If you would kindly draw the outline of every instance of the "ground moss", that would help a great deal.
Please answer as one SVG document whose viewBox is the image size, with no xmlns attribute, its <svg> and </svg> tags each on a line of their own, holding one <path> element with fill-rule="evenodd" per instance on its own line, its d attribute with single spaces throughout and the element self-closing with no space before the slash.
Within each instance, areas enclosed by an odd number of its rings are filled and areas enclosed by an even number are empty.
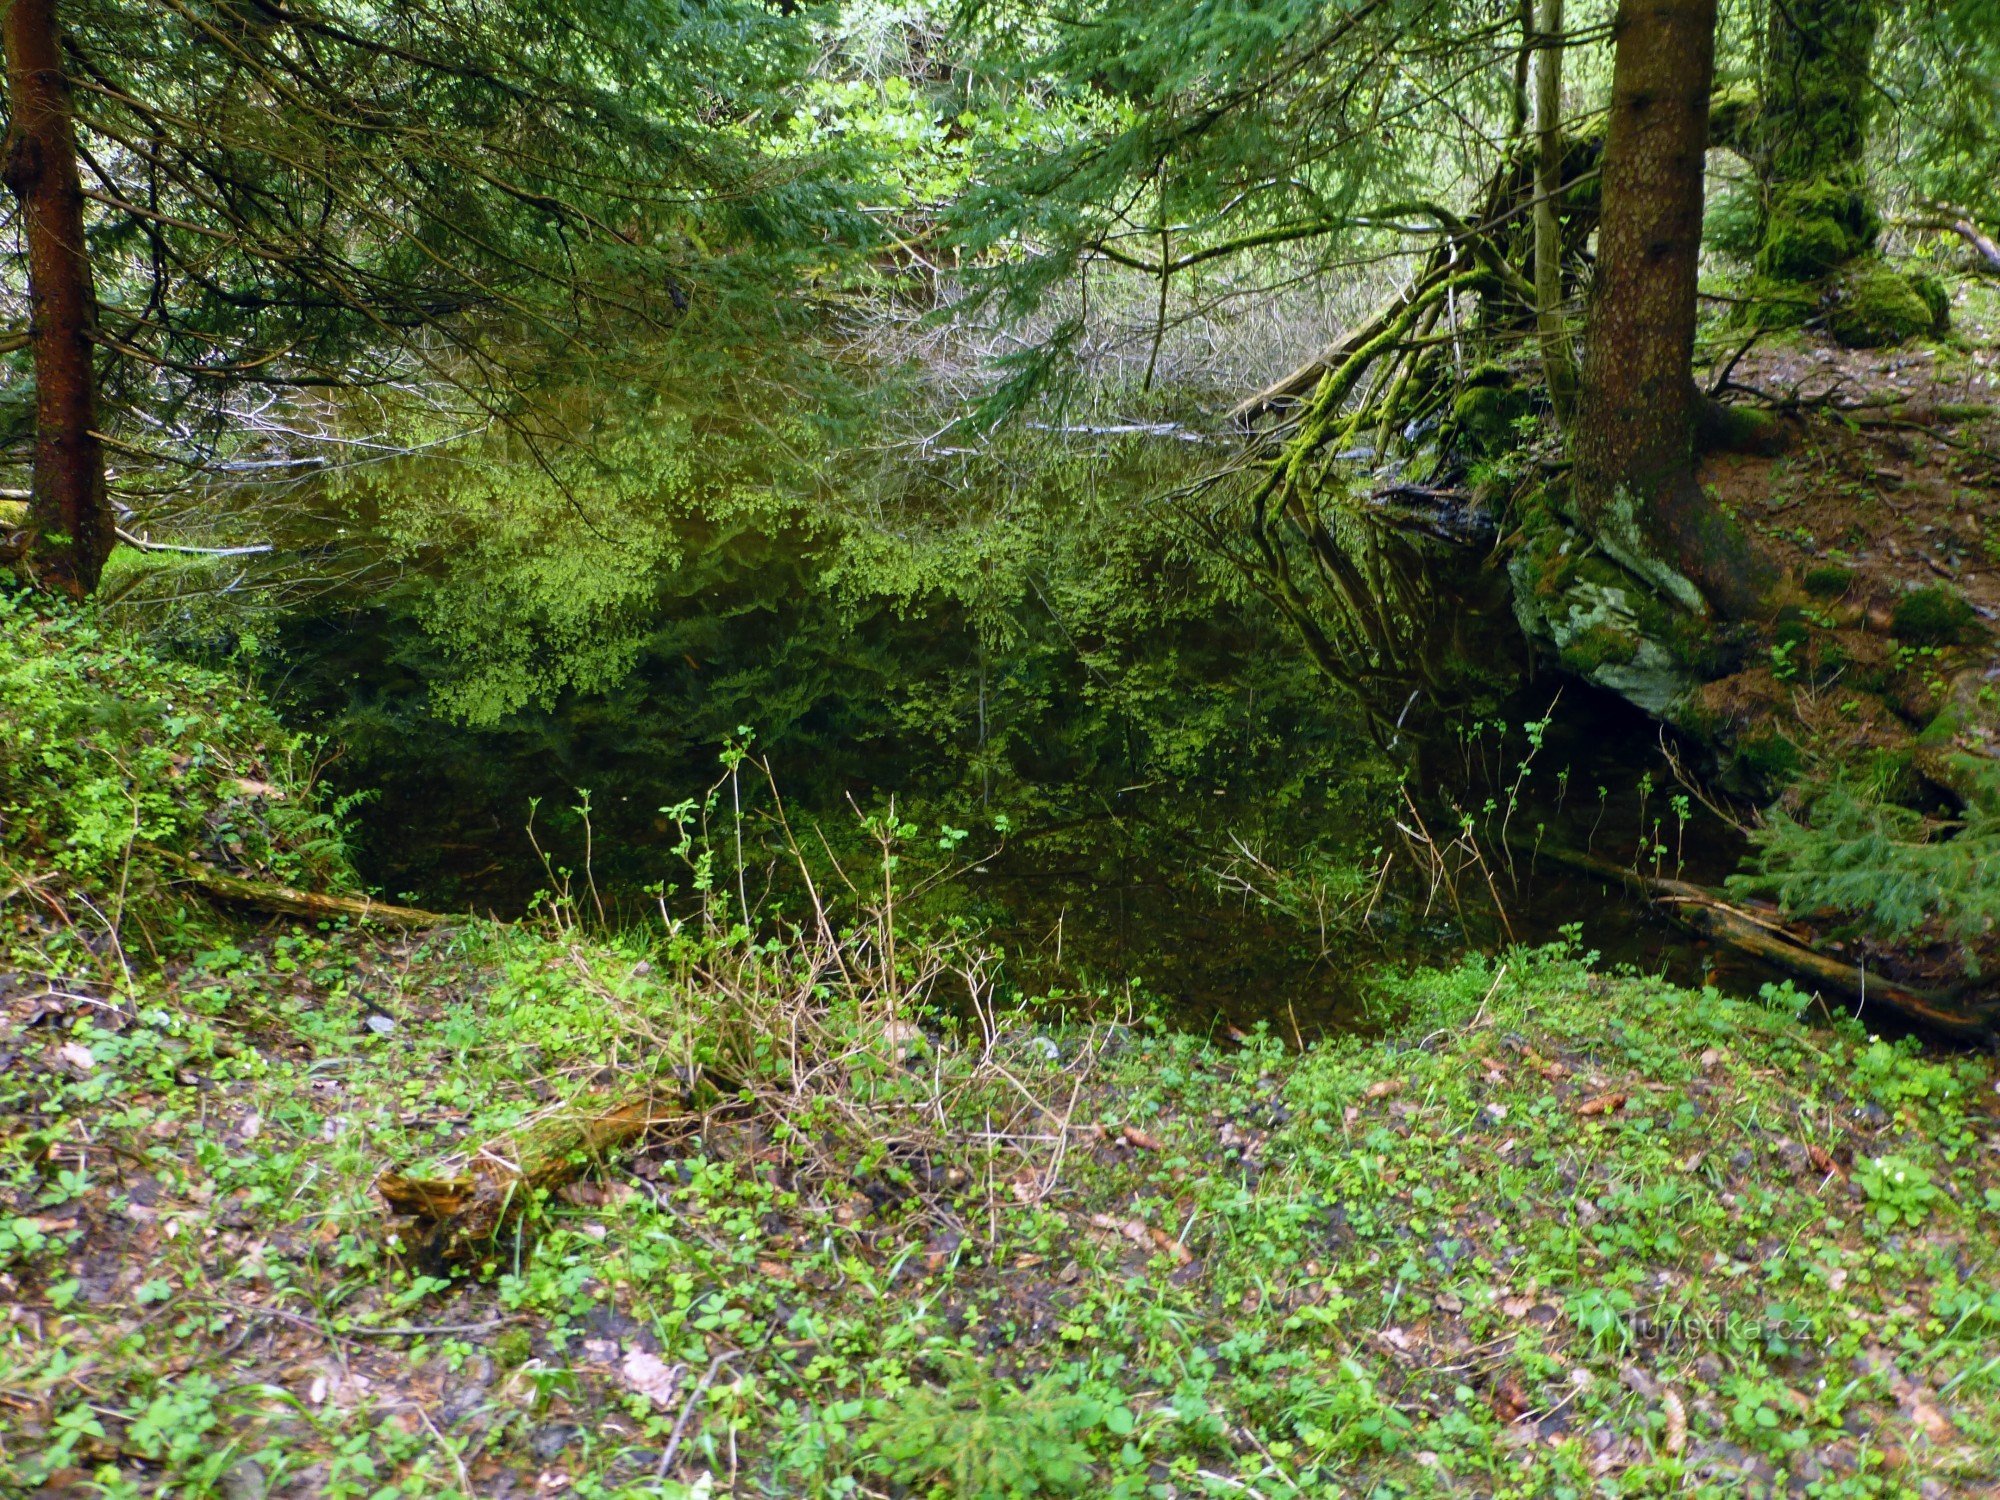
<svg viewBox="0 0 2000 1500">
<path fill-rule="evenodd" d="M 1807 569 L 1802 578 L 1802 584 L 1808 594 L 1817 599 L 1837 599 L 1845 596 L 1852 586 L 1855 575 L 1852 568 L 1838 564 L 1820 564 Z"/>
<path fill-rule="evenodd" d="M 1750 782 L 1774 788 L 1792 779 L 1801 767 L 1802 757 L 1798 746 L 1778 729 L 1767 727 L 1744 737 L 1735 745 L 1733 757 L 1736 770 Z"/>
<path fill-rule="evenodd" d="M 1892 616 L 1892 631 L 1898 639 L 1910 644 L 1939 646 L 1957 644 L 1965 639 L 1976 619 L 1972 606 L 1956 591 L 1943 584 L 1910 591 L 1897 601 Z"/>
</svg>

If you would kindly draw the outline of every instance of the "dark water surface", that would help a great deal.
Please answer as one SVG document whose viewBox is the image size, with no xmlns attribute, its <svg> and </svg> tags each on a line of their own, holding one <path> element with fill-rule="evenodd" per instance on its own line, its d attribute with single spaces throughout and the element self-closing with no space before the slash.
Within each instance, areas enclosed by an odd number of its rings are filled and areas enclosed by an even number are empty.
<svg viewBox="0 0 2000 1500">
<path fill-rule="evenodd" d="M 1301 1038 L 1368 1025 L 1369 973 L 1384 964 L 1447 964 L 1468 950 L 1551 942 L 1573 930 L 1607 962 L 1750 993 L 1774 975 L 1712 950 L 1615 884 L 1570 870 L 1536 851 L 1560 845 L 1647 872 L 1718 885 L 1742 855 L 1741 834 L 1679 786 L 1656 725 L 1617 698 L 1534 670 L 1491 572 L 1458 558 L 1420 648 L 1452 664 L 1417 691 L 1386 677 L 1371 743 L 1360 708 L 1310 675 L 1294 641 L 1241 621 L 1199 619 L 1128 647 L 1141 660 L 1155 653 L 1244 695 L 1246 761 L 1166 783 L 1113 721 L 1081 719 L 1064 708 L 1090 686 L 1060 620 L 1011 662 L 971 652 L 961 620 L 867 621 L 853 633 L 747 609 L 703 648 L 674 639 L 611 694 L 576 698 L 490 733 L 467 733 L 408 713 L 423 698 L 425 665 L 390 620 L 357 612 L 299 632 L 289 648 L 313 721 L 361 748 L 346 768 L 355 786 L 381 789 L 358 808 L 362 874 L 387 892 L 437 906 L 518 915 L 550 880 L 544 861 L 591 875 L 615 920 L 647 920 L 650 884 L 675 877 L 674 828 L 656 810 L 700 793 L 714 779 L 714 724 L 703 741 L 682 722 L 698 708 L 725 726 L 790 693 L 807 704 L 772 764 L 792 828 L 866 863 L 858 816 L 896 796 L 931 837 L 940 822 L 987 821 L 961 845 L 958 867 L 912 914 L 965 919 L 1004 953 L 1007 979 L 1023 993 L 1115 1002 L 1134 989 L 1194 1029 L 1266 1023 Z M 928 672 L 932 682 L 977 683 L 978 739 L 917 741 L 902 720 L 839 680 L 863 669 L 883 684 Z M 989 687 L 1013 676 L 1030 704 L 1006 764 L 1015 801 L 986 804 L 985 771 L 968 771 L 988 743 Z M 747 801 L 752 889 L 786 885 L 768 790 L 752 787 Z M 751 707 L 716 698 L 727 659 Z M 572 807 L 591 790 L 590 838 Z M 989 831 L 996 811 L 1012 820 L 1004 841 Z M 1282 657 L 1293 677 L 1253 671 Z"/>
</svg>

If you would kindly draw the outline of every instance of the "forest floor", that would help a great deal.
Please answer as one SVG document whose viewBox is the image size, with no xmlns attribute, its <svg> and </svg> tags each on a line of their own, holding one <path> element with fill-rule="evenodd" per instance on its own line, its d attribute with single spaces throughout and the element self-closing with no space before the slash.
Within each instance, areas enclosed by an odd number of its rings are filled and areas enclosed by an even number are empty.
<svg viewBox="0 0 2000 1500">
<path fill-rule="evenodd" d="M 1389 1034 L 1289 1050 L 1267 1035 L 1213 1042 L 1144 1025 L 1040 1030 L 1027 1019 L 889 1025 L 864 1006 L 821 1077 L 829 1112 L 774 1119 L 750 1102 L 593 1163 L 469 1266 L 424 1265 L 376 1191 L 380 1174 L 509 1153 L 522 1125 L 646 1074 L 646 1038 L 728 1023 L 639 951 L 498 925 L 419 940 L 276 924 L 121 987 L 14 972 L 0 990 L 0 1293 L 0 1489 L 30 1495 L 640 1495 L 691 1493 L 1022 1495 L 1987 1494 L 2000 1451 L 2000 1106 L 1993 1062 L 1874 1039 L 1854 1020 L 1805 1017 L 1783 989 L 1754 1004 L 1591 971 L 1577 954 L 1527 952 L 1384 983 Z M 897 1166 L 840 1121 L 868 1097 L 923 1147 Z"/>
</svg>

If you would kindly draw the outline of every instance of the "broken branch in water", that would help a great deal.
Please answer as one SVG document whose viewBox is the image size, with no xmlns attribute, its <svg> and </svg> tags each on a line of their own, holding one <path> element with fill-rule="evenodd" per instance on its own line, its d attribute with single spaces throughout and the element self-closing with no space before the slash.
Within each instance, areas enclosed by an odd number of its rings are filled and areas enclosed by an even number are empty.
<svg viewBox="0 0 2000 1500">
<path fill-rule="evenodd" d="M 2000 999 L 1980 989 L 1936 991 L 1901 984 L 1857 965 L 1822 954 L 1777 922 L 1688 882 L 1647 875 L 1591 855 L 1544 843 L 1538 851 L 1539 857 L 1622 885 L 1649 900 L 1674 921 L 1725 946 L 1761 960 L 1850 1000 L 1885 1005 L 1930 1029 L 1959 1038 L 1978 1040 L 1990 1039 L 2000 1025 Z"/>
</svg>

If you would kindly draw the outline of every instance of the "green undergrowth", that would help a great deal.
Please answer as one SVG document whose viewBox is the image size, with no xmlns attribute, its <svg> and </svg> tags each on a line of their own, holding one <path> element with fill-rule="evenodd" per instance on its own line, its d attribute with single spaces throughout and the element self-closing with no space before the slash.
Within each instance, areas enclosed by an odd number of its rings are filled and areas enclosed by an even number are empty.
<svg viewBox="0 0 2000 1500">
<path fill-rule="evenodd" d="M 170 887 L 176 855 L 239 873 L 325 886 L 348 879 L 342 833 L 347 804 L 320 797 L 315 787 L 314 743 L 284 729 L 258 693 L 239 677 L 162 655 L 108 627 L 100 615 L 0 590 L 0 890 L 50 912 L 92 916 L 101 936 L 113 927 L 171 947 L 188 910 Z"/>
<path fill-rule="evenodd" d="M 483 925 L 422 941 L 298 927 L 245 935 L 140 982 L 128 1004 L 97 998 L 87 976 L 7 984 L 0 1156 L 0 1488 L 42 1494 L 1449 1495 L 1981 1493 L 2000 1443 L 2000 1297 L 1995 1294 L 1996 1131 L 1990 1065 L 1803 1018 L 1789 988 L 1755 1003 L 1592 971 L 1571 951 L 1524 952 L 1384 982 L 1387 1035 L 1289 1049 L 1267 1034 L 1213 1041 L 1145 1024 L 1057 1025 L 967 1002 L 965 950 L 909 939 L 892 971 L 847 976 L 823 940 L 754 943 L 725 931 L 604 944 L 557 929 Z M 467 1264 L 424 1264 L 373 1190 L 384 1169 L 440 1171 L 676 1065 L 727 1063 L 740 1071 L 731 1107 L 606 1156 Z M 863 964 L 881 932 L 838 950 Z"/>
<path fill-rule="evenodd" d="M 1815 1019 L 1788 986 L 1751 1002 L 1593 968 L 1572 946 L 1380 978 L 1374 1034 L 1289 1046 L 1269 1032 L 1190 1035 L 1125 996 L 1024 997 L 963 927 L 911 923 L 914 829 L 877 820 L 874 865 L 825 874 L 804 905 L 748 923 L 725 797 L 680 809 L 686 873 L 649 930 L 589 932 L 590 881 L 563 878 L 532 919 L 411 935 L 221 913 L 186 895 L 159 849 L 296 877 L 340 878 L 338 810 L 314 804 L 302 754 L 239 684 L 129 649 L 83 616 L 5 606 L 9 708 L 0 773 L 9 882 L 0 919 L 0 1493 L 45 1496 L 910 1496 L 1941 1495 L 1982 1493 L 2000 1452 L 1999 1130 L 1990 1061 L 1871 1037 L 1863 1021 Z M 498 1235 L 455 1239 L 387 1211 L 382 1174 L 501 1181 L 551 1142 L 639 1105 L 650 1123 L 511 1197 Z M 267 843 L 230 833 L 251 807 Z"/>
<path fill-rule="evenodd" d="M 1940 939 L 1955 946 L 1969 976 L 1983 973 L 1980 953 L 1991 949 L 2000 915 L 2000 887 L 1991 874 L 2000 855 L 2000 817 L 1976 805 L 1948 825 L 1888 801 L 1872 788 L 1835 782 L 1818 787 L 1798 815 L 1781 805 L 1770 808 L 1753 836 L 1749 867 L 1728 882 L 1737 893 L 1774 898 L 1786 912 L 1847 924 L 1851 931 L 1886 944 Z"/>
</svg>

